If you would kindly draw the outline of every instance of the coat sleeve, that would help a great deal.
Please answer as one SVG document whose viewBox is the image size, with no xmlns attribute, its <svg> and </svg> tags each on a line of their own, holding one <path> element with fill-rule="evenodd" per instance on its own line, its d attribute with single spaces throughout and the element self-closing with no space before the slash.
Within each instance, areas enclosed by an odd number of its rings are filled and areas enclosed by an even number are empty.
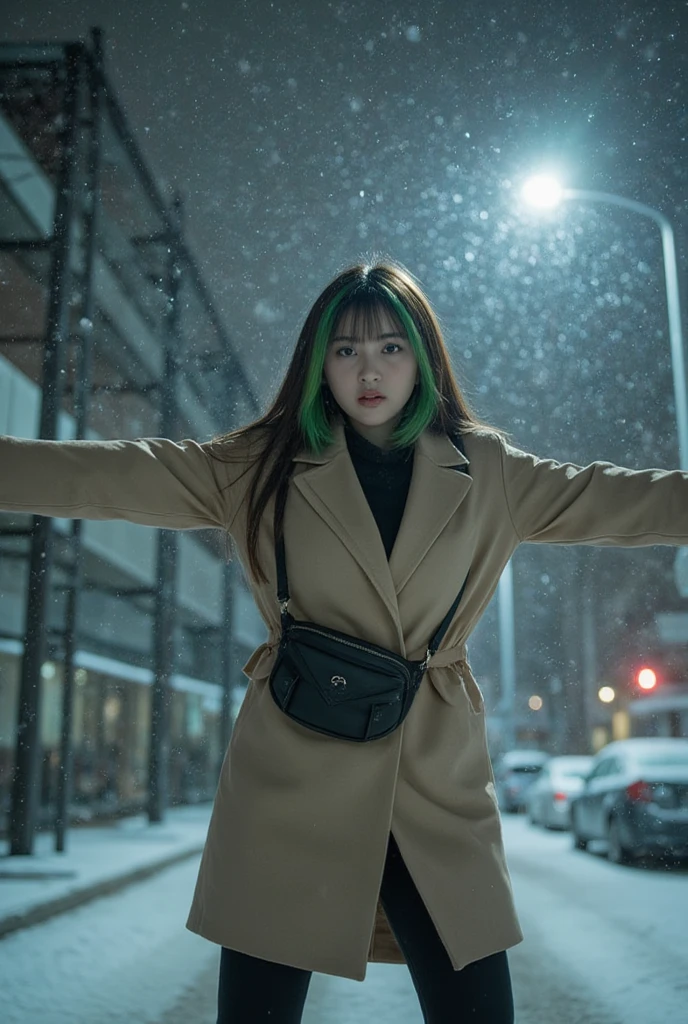
<svg viewBox="0 0 688 1024">
<path fill-rule="evenodd" d="M 655 469 L 635 471 L 604 462 L 595 462 L 585 467 L 542 459 L 501 442 L 500 446 L 505 496 L 510 516 L 519 540 L 528 542 L 622 546 L 664 545 L 688 545 L 688 473 Z"/>
<path fill-rule="evenodd" d="M 235 499 L 228 470 L 209 453 L 209 445 L 186 439 L 178 443 L 162 438 L 128 440 L 70 441 L 32 440 L 0 435 L 0 510 L 56 517 L 101 520 L 124 520 L 143 525 L 173 529 L 228 528 L 233 519 Z"/>
</svg>

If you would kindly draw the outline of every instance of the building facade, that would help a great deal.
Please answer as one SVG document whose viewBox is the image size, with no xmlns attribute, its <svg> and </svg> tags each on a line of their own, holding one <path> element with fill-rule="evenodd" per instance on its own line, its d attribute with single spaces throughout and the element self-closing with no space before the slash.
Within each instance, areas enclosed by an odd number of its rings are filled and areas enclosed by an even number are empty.
<svg viewBox="0 0 688 1024">
<path fill-rule="evenodd" d="M 181 199 L 161 195 L 105 74 L 98 33 L 87 42 L 50 46 L 0 46 L 0 429 L 0 434 L 61 439 L 163 436 L 203 441 L 257 417 L 259 408 L 240 356 L 218 314 L 185 239 Z M 0 514 L 0 827 L 10 834 L 14 852 L 31 852 L 32 830 L 108 814 L 124 814 L 147 807 L 153 820 L 159 820 L 167 804 L 211 799 L 236 710 L 243 693 L 241 666 L 265 631 L 238 567 L 226 559 L 225 539 L 214 530 L 179 534 L 118 522 L 79 522 Z"/>
</svg>

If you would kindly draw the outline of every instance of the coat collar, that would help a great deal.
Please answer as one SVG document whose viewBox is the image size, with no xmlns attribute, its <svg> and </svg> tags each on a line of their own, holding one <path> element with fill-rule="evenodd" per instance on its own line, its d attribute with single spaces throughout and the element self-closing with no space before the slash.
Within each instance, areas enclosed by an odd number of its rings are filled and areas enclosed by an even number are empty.
<svg viewBox="0 0 688 1024">
<path fill-rule="evenodd" d="M 467 465 L 467 460 L 446 435 L 438 435 L 425 431 L 415 444 L 412 478 L 401 524 L 391 555 L 388 561 L 379 531 L 354 469 L 347 447 L 342 417 L 333 424 L 334 439 L 331 445 L 317 456 L 303 450 L 295 456 L 294 485 L 343 542 L 366 574 L 394 618 L 401 636 L 398 601 L 399 594 L 469 491 L 472 481 L 465 472 L 458 472 L 455 467 Z"/>
</svg>

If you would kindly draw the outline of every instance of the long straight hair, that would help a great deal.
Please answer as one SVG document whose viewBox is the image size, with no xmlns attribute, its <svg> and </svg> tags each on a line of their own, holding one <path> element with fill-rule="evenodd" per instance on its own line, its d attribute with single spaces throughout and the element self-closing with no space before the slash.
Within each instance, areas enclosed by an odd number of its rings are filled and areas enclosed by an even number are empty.
<svg viewBox="0 0 688 1024">
<path fill-rule="evenodd" d="M 473 413 L 454 376 L 441 328 L 428 300 L 411 274 L 402 265 L 387 260 L 369 265 L 360 263 L 341 272 L 319 295 L 308 314 L 279 392 L 267 412 L 254 422 L 214 438 L 210 452 L 221 461 L 237 439 L 260 431 L 262 440 L 256 458 L 249 468 L 256 469 L 248 492 L 247 541 L 250 573 L 257 582 L 268 582 L 257 554 L 260 521 L 271 498 L 276 494 L 275 533 L 279 537 L 283 529 L 286 494 L 295 454 L 305 449 L 317 455 L 333 442 L 333 420 L 342 413 L 322 375 L 328 343 L 347 312 L 352 314 L 354 335 L 361 324 L 377 326 L 379 314 L 384 310 L 411 345 L 418 364 L 418 382 L 404 408 L 391 438 L 392 447 L 412 445 L 424 431 L 451 436 L 486 427 Z"/>
</svg>

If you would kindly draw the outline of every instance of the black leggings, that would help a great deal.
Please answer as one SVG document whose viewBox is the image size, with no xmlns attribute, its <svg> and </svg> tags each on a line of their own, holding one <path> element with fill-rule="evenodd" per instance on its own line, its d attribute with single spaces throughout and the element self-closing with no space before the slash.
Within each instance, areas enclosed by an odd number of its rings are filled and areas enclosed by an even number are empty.
<svg viewBox="0 0 688 1024">
<path fill-rule="evenodd" d="M 402 858 L 394 838 L 390 835 L 380 896 L 388 920 L 407 962 L 426 1024 L 513 1024 L 514 1017 L 511 985 L 506 953 L 500 952 L 474 962 L 459 971 L 455 971 Z M 310 971 L 275 963 L 223 948 L 220 967 L 217 1024 L 300 1024 L 311 977 Z"/>
</svg>

